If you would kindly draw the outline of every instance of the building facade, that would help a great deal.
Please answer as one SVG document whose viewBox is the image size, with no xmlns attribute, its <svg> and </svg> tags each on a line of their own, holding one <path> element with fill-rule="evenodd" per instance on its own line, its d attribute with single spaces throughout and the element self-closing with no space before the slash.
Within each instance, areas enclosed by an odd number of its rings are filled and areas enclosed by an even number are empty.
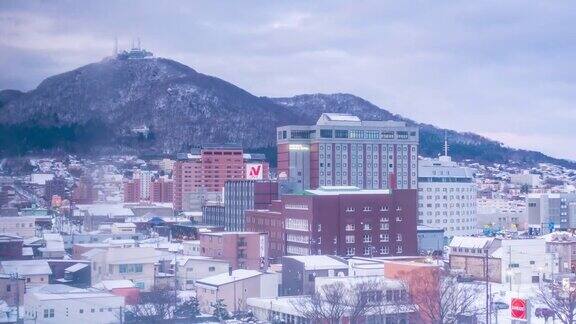
<svg viewBox="0 0 576 324">
<path fill-rule="evenodd" d="M 417 251 L 416 190 L 362 190 L 356 187 L 322 187 L 315 190 L 306 190 L 301 194 L 281 195 L 281 205 L 275 210 L 261 210 L 257 213 L 250 213 L 250 223 L 257 223 L 262 216 L 273 218 L 275 213 L 281 213 L 284 225 L 286 247 L 286 255 L 330 254 L 342 256 L 390 256 L 415 255 Z"/>
<path fill-rule="evenodd" d="M 192 193 L 197 191 L 203 189 L 209 192 L 215 192 L 222 191 L 226 181 L 237 179 L 245 179 L 254 166 L 258 171 L 257 179 L 269 179 L 269 165 L 263 160 L 263 156 L 251 154 L 244 154 L 242 148 L 238 146 L 228 145 L 230 146 L 207 146 L 196 152 L 187 155 L 186 157 L 175 162 L 173 171 L 174 179 L 174 206 L 175 210 L 183 210 L 183 200 L 187 193 Z"/>
<path fill-rule="evenodd" d="M 446 236 L 451 237 L 457 235 L 469 235 L 477 233 L 476 198 L 476 187 L 471 169 L 460 166 L 445 154 L 437 159 L 429 159 L 421 160 L 419 164 L 418 191 L 418 210 L 419 224 L 443 228 Z"/>
<path fill-rule="evenodd" d="M 576 193 L 533 193 L 526 196 L 526 202 L 528 219 L 528 223 L 530 227 L 541 229 L 542 233 L 547 233 L 555 229 L 565 230 L 566 229 L 576 228 Z"/>
<path fill-rule="evenodd" d="M 207 232 L 199 234 L 200 246 L 201 255 L 211 257 L 229 262 L 233 269 L 240 269 L 263 270 L 267 269 L 269 263 L 268 256 L 268 234 L 255 232 Z"/>
<path fill-rule="evenodd" d="M 278 182 L 259 180 L 231 180 L 225 182 L 224 191 L 224 197 L 223 214 L 218 211 L 212 212 L 211 208 L 205 208 L 207 209 L 203 216 L 203 223 L 216 226 L 222 226 L 229 231 L 243 231 L 246 229 L 245 218 L 245 211 L 251 209 L 261 209 L 266 208 L 270 205 L 272 201 L 278 199 Z"/>
<path fill-rule="evenodd" d="M 418 128 L 407 126 L 405 122 L 389 121 L 361 121 L 358 117 L 342 114 L 324 113 L 314 126 L 286 126 L 277 128 L 278 162 L 278 178 L 286 178 L 295 184 L 297 190 L 316 188 L 323 186 L 356 186 L 363 189 L 417 189 L 418 139 Z"/>
</svg>

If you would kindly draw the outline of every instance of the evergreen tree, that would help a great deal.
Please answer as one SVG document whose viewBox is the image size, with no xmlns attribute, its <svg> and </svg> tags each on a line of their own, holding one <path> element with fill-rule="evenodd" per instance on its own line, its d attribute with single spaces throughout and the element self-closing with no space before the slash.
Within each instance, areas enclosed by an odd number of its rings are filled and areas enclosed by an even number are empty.
<svg viewBox="0 0 576 324">
<path fill-rule="evenodd" d="M 228 319 L 231 317 L 230 316 L 226 308 L 228 306 L 224 303 L 224 299 L 217 299 L 215 303 L 211 303 L 211 307 L 214 308 L 213 315 L 220 320 Z"/>
<path fill-rule="evenodd" d="M 200 314 L 200 307 L 198 299 L 196 297 L 192 297 L 179 304 L 177 307 L 175 311 L 176 316 L 180 318 L 188 318 L 193 319 Z"/>
</svg>

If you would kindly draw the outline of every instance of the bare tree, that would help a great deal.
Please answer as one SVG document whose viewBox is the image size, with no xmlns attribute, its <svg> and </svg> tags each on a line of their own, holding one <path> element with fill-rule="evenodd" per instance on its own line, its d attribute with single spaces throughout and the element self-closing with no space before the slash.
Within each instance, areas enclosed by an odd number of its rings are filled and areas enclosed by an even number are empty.
<svg viewBox="0 0 576 324">
<path fill-rule="evenodd" d="M 442 271 L 436 271 L 427 273 L 415 272 L 408 275 L 409 299 L 416 305 L 419 311 L 420 320 L 437 324 L 450 324 L 457 323 L 460 318 L 466 316 L 478 316 L 484 312 L 484 308 L 480 306 L 477 300 L 482 290 L 481 286 L 476 283 L 459 283 L 454 276 L 451 276 Z"/>
<path fill-rule="evenodd" d="M 572 282 L 567 286 L 563 286 L 562 283 L 556 282 L 551 282 L 553 283 L 542 284 L 536 294 L 536 300 L 541 303 L 546 305 L 562 323 L 571 324 L 576 320 L 576 287 Z"/>
<path fill-rule="evenodd" d="M 159 322 L 160 321 L 173 318 L 175 308 L 177 305 L 179 300 L 175 291 L 169 288 L 159 288 L 155 287 L 151 292 L 141 294 L 140 299 L 138 304 L 131 306 L 126 315 L 126 322 L 149 323 Z"/>
<path fill-rule="evenodd" d="M 344 284 L 340 282 L 336 282 L 334 283 L 323 286 L 311 295 L 302 297 L 292 301 L 292 306 L 304 317 L 314 322 L 326 322 L 332 324 L 338 324 L 342 318 L 346 313 L 348 307 L 345 302 L 347 290 Z"/>
</svg>

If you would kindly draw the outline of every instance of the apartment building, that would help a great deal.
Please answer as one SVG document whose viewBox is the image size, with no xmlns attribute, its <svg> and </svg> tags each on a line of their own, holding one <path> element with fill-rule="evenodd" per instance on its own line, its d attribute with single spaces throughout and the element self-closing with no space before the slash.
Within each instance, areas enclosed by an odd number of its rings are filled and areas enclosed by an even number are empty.
<svg viewBox="0 0 576 324">
<path fill-rule="evenodd" d="M 259 232 L 208 232 L 199 234 L 201 255 L 223 260 L 228 261 L 233 269 L 240 269 L 263 270 L 268 268 L 269 261 L 268 256 L 268 234 Z"/>
<path fill-rule="evenodd" d="M 466 167 L 461 167 L 448 156 L 444 155 L 436 159 L 424 159 L 419 162 L 418 191 L 418 224 L 443 228 L 447 237 L 458 235 L 469 235 L 478 233 L 477 224 L 476 201 L 476 188 L 473 178 L 472 170 Z"/>
<path fill-rule="evenodd" d="M 540 229 L 542 234 L 557 230 L 563 230 L 576 228 L 576 193 L 530 193 L 526 198 L 527 213 L 529 226 Z"/>
<path fill-rule="evenodd" d="M 10 234 L 19 236 L 23 238 L 27 238 L 36 236 L 36 217 L 30 216 L 0 216 L 0 234 Z"/>
<path fill-rule="evenodd" d="M 174 206 L 175 210 L 183 210 L 184 205 L 183 201 L 188 193 L 193 193 L 203 189 L 209 192 L 217 192 L 222 191 L 227 180 L 250 178 L 260 180 L 269 178 L 269 168 L 268 163 L 264 161 L 264 156 L 256 154 L 245 154 L 240 146 L 230 145 L 222 146 L 205 146 L 201 149 L 189 154 L 184 158 L 177 161 L 174 165 Z"/>
<path fill-rule="evenodd" d="M 131 280 L 143 291 L 150 291 L 154 284 L 155 272 L 155 264 L 158 260 L 156 249 L 149 247 L 132 247 L 130 248 L 94 248 L 82 254 L 83 258 L 91 261 L 92 271 L 91 270 L 92 280 L 92 285 L 105 280 Z"/>
<path fill-rule="evenodd" d="M 405 122 L 391 121 L 362 121 L 358 117 L 344 114 L 323 113 L 314 126 L 285 126 L 277 128 L 278 164 L 278 177 L 293 182 L 296 190 L 315 189 L 321 186 L 354 186 L 364 189 L 417 189 L 418 140 L 418 127 L 407 126 Z"/>
</svg>

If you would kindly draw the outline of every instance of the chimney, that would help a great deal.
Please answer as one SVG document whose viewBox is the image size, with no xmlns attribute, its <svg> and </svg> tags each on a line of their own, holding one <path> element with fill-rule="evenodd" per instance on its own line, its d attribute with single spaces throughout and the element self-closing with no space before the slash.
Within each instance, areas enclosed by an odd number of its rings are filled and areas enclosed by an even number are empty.
<svg viewBox="0 0 576 324">
<path fill-rule="evenodd" d="M 229 266 L 228 270 L 229 276 L 232 276 L 232 266 Z"/>
</svg>

